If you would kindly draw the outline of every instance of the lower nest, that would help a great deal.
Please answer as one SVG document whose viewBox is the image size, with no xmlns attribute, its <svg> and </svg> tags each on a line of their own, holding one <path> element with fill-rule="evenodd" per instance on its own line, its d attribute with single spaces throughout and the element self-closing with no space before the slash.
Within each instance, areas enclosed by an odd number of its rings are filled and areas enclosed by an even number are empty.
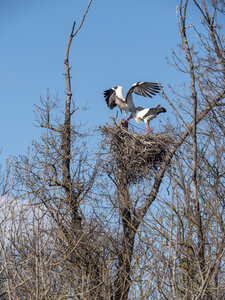
<svg viewBox="0 0 225 300">
<path fill-rule="evenodd" d="M 105 137 L 105 141 L 110 147 L 110 153 L 111 166 L 112 162 L 117 165 L 113 169 L 115 170 L 119 168 L 127 175 L 128 183 L 135 183 L 139 179 L 148 174 L 150 174 L 159 167 L 171 144 L 172 140 L 170 136 L 163 134 L 140 134 L 129 132 L 128 129 L 118 125 L 115 122 L 113 126 L 105 126 L 100 128 Z"/>
</svg>

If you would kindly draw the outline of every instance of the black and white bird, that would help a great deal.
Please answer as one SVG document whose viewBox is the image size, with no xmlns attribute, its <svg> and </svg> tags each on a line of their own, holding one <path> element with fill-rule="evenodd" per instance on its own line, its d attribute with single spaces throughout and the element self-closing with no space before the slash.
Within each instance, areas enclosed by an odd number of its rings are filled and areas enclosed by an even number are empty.
<svg viewBox="0 0 225 300">
<path fill-rule="evenodd" d="M 132 115 L 128 118 L 128 122 L 131 118 L 134 118 L 137 123 L 144 121 L 146 125 L 146 133 L 150 130 L 149 125 L 150 120 L 152 120 L 157 117 L 157 115 L 161 113 L 165 113 L 166 111 L 166 109 L 160 105 L 156 106 L 158 107 L 152 108 L 147 108 L 140 111 L 136 114 L 130 114 Z"/>
<path fill-rule="evenodd" d="M 160 86 L 158 83 L 150 82 L 137 82 L 132 85 L 128 91 L 126 95 L 126 98 L 123 97 L 122 88 L 121 86 L 114 87 L 110 89 L 104 91 L 104 97 L 107 104 L 110 109 L 112 109 L 118 106 L 122 114 L 122 110 L 126 111 L 125 112 L 125 115 L 124 120 L 124 122 L 126 118 L 129 111 L 130 113 L 134 114 L 138 111 L 142 111 L 144 107 L 137 106 L 139 107 L 135 107 L 132 94 L 134 93 L 141 96 L 148 97 L 152 98 L 153 95 L 155 95 L 160 92 Z"/>
</svg>

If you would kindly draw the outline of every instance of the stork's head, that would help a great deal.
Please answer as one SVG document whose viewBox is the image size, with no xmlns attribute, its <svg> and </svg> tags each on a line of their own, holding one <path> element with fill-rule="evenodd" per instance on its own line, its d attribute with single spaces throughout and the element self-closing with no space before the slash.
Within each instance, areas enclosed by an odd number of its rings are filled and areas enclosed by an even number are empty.
<svg viewBox="0 0 225 300">
<path fill-rule="evenodd" d="M 159 115 L 159 113 L 164 113 L 168 111 L 163 107 L 161 107 L 160 103 L 159 106 L 158 104 L 156 108 Z"/>
</svg>

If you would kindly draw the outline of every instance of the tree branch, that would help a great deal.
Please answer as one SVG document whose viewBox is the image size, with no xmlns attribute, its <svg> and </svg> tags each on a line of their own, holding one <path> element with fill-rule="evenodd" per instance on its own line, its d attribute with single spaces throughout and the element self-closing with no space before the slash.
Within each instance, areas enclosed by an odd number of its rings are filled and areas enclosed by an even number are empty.
<svg viewBox="0 0 225 300">
<path fill-rule="evenodd" d="M 92 0 L 90 0 L 87 7 L 82 19 L 82 20 L 76 31 L 73 35 L 73 37 L 78 33 L 81 28 L 83 24 L 87 14 L 90 6 L 92 2 Z"/>
</svg>

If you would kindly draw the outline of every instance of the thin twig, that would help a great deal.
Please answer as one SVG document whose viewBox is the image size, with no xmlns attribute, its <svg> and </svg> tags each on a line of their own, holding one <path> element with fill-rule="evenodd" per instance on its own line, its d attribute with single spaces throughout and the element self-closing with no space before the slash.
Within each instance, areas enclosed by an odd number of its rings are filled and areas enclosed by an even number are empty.
<svg viewBox="0 0 225 300">
<path fill-rule="evenodd" d="M 75 33 L 73 35 L 73 30 L 72 33 L 72 37 L 76 37 L 75 36 L 79 31 L 81 28 L 83 24 L 87 14 L 90 6 L 92 2 L 92 0 L 90 0 L 87 7 L 82 19 L 82 20 Z"/>
</svg>

